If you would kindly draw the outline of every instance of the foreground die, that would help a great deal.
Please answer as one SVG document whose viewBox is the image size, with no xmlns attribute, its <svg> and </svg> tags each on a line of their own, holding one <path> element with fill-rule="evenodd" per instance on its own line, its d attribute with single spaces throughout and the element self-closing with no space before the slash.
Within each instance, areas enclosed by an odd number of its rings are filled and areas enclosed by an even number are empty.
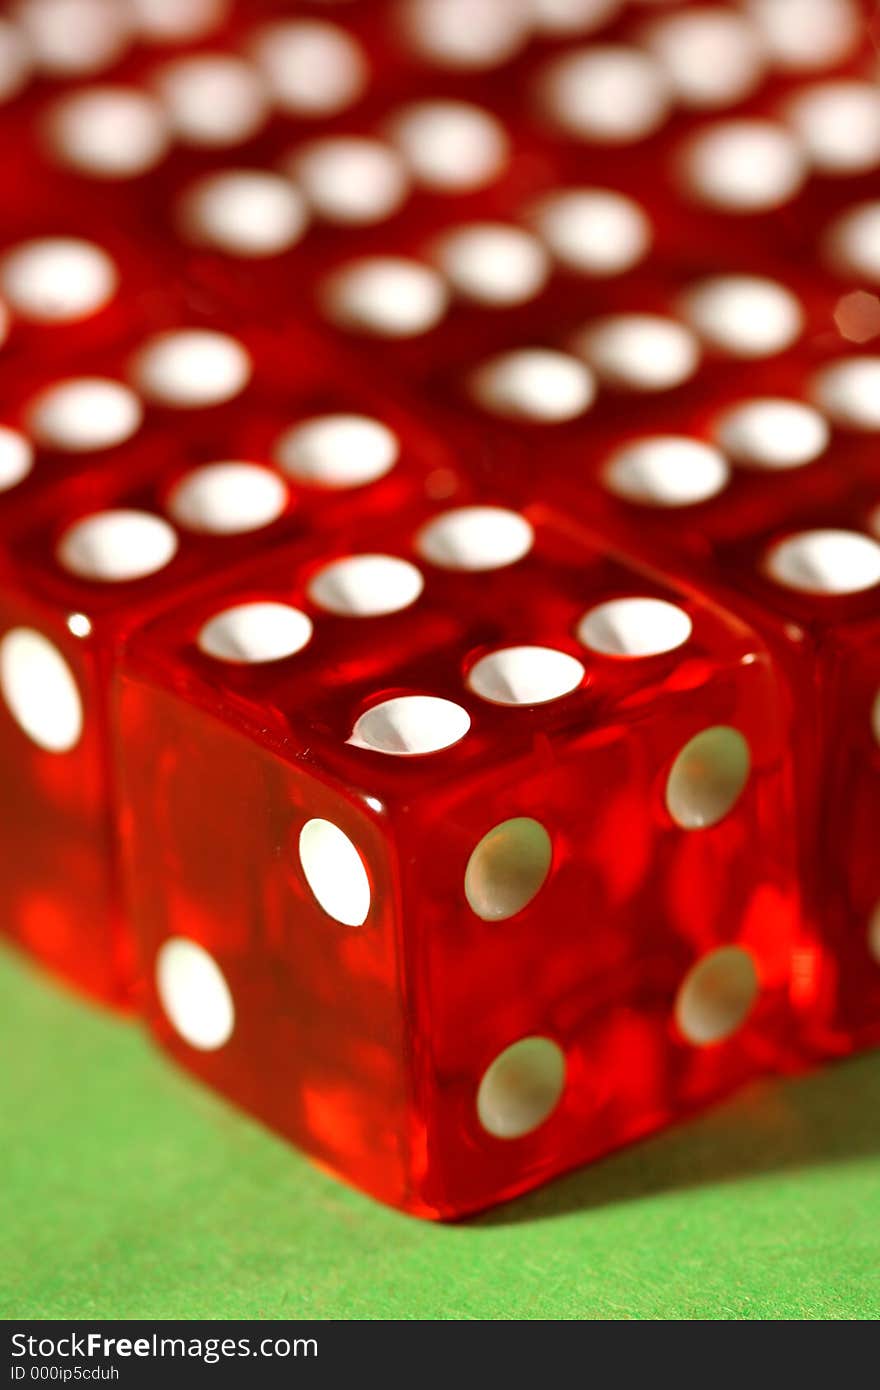
<svg viewBox="0 0 880 1390">
<path fill-rule="evenodd" d="M 758 1072 L 796 1066 L 799 998 L 793 986 L 793 952 L 820 974 L 822 953 L 799 940 L 794 830 L 777 684 L 765 650 L 742 624 L 583 543 L 538 508 L 524 515 L 487 505 L 430 513 L 415 509 L 392 529 L 354 527 L 335 542 L 283 548 L 132 633 L 126 649 L 116 711 L 126 885 L 155 1032 L 181 1062 L 345 1177 L 384 1200 L 426 1216 L 453 1216 L 499 1200 L 685 1112 Z"/>
</svg>

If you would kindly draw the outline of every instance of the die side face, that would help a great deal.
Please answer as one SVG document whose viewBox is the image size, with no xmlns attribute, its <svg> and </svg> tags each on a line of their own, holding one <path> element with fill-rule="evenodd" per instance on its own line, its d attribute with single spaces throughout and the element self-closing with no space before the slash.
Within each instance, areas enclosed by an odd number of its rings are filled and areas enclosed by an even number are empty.
<svg viewBox="0 0 880 1390">
<path fill-rule="evenodd" d="M 414 836 L 403 900 L 413 904 L 426 960 L 421 999 L 430 1037 L 429 1060 L 421 1077 L 432 1191 L 440 1209 L 481 1205 L 491 1193 L 519 1191 L 536 1169 L 547 1172 L 611 1148 L 627 1136 L 715 1095 L 762 1068 L 770 1054 L 783 1070 L 789 1063 L 792 1022 L 821 989 L 825 955 L 816 937 L 801 942 L 794 866 L 793 807 L 786 788 L 780 731 L 764 724 L 776 694 L 769 672 L 733 665 L 708 671 L 695 723 L 692 691 L 677 693 L 672 672 L 641 708 L 607 708 L 607 723 L 548 749 L 460 794 L 441 817 L 449 831 L 444 866 L 422 863 Z M 475 1082 L 505 1050 L 535 1036 L 552 1040 L 566 1056 L 566 1083 L 551 1117 L 518 1145 L 487 1131 L 474 1104 Z M 724 948 L 745 951 L 762 984 L 748 1017 L 717 1046 L 705 1049 L 676 1025 L 676 1002 L 687 975 Z M 747 787 L 730 811 L 712 828 L 688 828 L 671 818 L 683 750 L 700 740 L 709 766 L 742 736 L 749 748 L 750 770 Z M 545 834 L 551 847 L 548 875 L 536 890 L 529 866 Z M 796 999 L 791 966 L 796 951 L 812 976 Z M 751 866 L 747 890 L 737 884 L 744 856 Z M 532 890 L 536 894 L 517 912 L 518 896 Z M 503 1100 L 499 1125 L 508 1124 Z"/>
<path fill-rule="evenodd" d="M 409 1080 L 403 1062 L 413 1044 L 401 978 L 395 845 L 386 824 L 358 796 L 320 776 L 307 762 L 278 756 L 282 750 L 258 744 L 195 703 L 132 684 L 121 692 L 121 727 L 125 740 L 122 829 L 130 910 L 144 982 L 143 1006 L 161 1042 L 181 1064 L 357 1185 L 398 1206 L 414 1202 L 409 1149 Z M 330 827 L 355 856 L 355 886 L 345 894 L 346 859 L 334 866 L 332 842 L 329 870 L 316 878 L 329 905 L 349 918 L 343 923 L 323 909 L 303 874 L 298 844 L 307 826 Z M 172 886 L 166 876 L 169 851 L 177 863 Z M 211 989 L 218 969 L 222 985 Z"/>
<path fill-rule="evenodd" d="M 817 1006 L 804 1038 L 820 1054 L 873 1043 L 876 1037 L 876 885 L 869 843 L 876 808 L 873 769 L 877 744 L 874 708 L 879 674 L 872 654 L 877 632 L 878 549 L 874 528 L 876 487 L 866 472 L 861 486 L 852 481 L 821 509 L 804 499 L 790 509 L 786 523 L 763 527 L 718 546 L 710 559 L 673 564 L 724 602 L 730 599 L 741 618 L 751 621 L 771 652 L 790 731 L 791 771 L 795 792 L 802 908 L 817 938 L 824 939 L 825 963 L 808 990 Z"/>
<path fill-rule="evenodd" d="M 364 1113 L 397 1134 L 402 1165 L 391 1200 L 436 1216 L 473 1209 L 605 1149 L 767 1068 L 793 1065 L 792 1021 L 819 989 L 826 963 L 817 940 L 800 940 L 793 809 L 777 683 L 765 651 L 742 624 L 585 545 L 563 522 L 536 510 L 529 553 L 498 569 L 452 570 L 425 558 L 453 512 L 418 513 L 392 531 L 395 563 L 417 567 L 424 587 L 397 591 L 398 612 L 340 612 L 351 552 L 290 547 L 150 623 L 128 642 L 119 703 L 118 748 L 124 770 L 127 883 L 146 976 L 158 972 L 169 941 L 192 940 L 216 962 L 235 1002 L 236 1027 L 257 1029 L 245 1067 L 234 1036 L 205 1058 L 169 1023 L 167 994 L 155 1004 L 160 1035 L 183 1061 L 348 1176 L 388 1195 L 360 1166 L 370 1145 L 330 1149 L 290 1106 L 323 1075 L 343 1110 L 359 1092 Z M 536 1036 L 552 1067 L 565 1061 L 553 1118 L 518 1143 L 515 1099 L 478 1100 L 493 1058 Z M 745 977 L 729 987 L 749 997 L 741 1018 L 713 1024 L 700 1001 L 681 1016 L 682 983 L 719 954 Z M 359 1091 L 338 1092 L 355 1050 L 393 1025 L 409 1041 L 395 1062 L 396 1112 L 374 1077 L 357 1070 Z M 259 1095 L 246 1089 L 292 1017 L 312 1036 L 291 1053 L 286 1085 Z M 270 950 L 299 960 L 298 983 L 277 967 L 271 1007 L 250 994 L 251 953 Z M 312 626 L 288 637 L 272 648 L 265 624 L 296 614 Z M 322 1008 L 290 1003 L 288 988 L 309 992 L 313 970 Z M 791 979 L 795 950 L 811 975 L 798 996 Z M 158 869 L 173 844 L 175 889 L 169 892 Z M 370 559 L 390 537 L 360 531 Z M 707 1048 L 700 1029 L 718 1026 L 725 1042 Z M 346 1007 L 341 1017 L 324 997 L 331 981 Z M 245 841 L 236 843 L 240 806 L 250 807 Z M 197 810 L 209 802 L 220 810 L 209 828 Z M 387 609 L 396 593 L 387 577 L 381 600 Z"/>
</svg>

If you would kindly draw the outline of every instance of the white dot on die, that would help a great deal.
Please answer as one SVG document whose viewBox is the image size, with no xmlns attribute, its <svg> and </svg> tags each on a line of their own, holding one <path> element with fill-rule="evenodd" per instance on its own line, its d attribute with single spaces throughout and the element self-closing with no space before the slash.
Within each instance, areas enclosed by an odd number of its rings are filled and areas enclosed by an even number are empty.
<svg viewBox="0 0 880 1390">
<path fill-rule="evenodd" d="M 324 282 L 322 297 L 325 310 L 336 323 L 377 337 L 406 338 L 428 332 L 443 318 L 448 304 L 448 292 L 440 276 L 427 266 L 402 258 L 378 256 L 350 263 L 337 270 Z"/>
<path fill-rule="evenodd" d="M 532 210 L 530 221 L 557 260 L 568 270 L 594 277 L 607 277 L 624 273 L 645 257 L 653 235 L 648 219 L 638 204 L 621 194 L 605 189 L 584 188 L 561 190 L 547 196 Z"/>
<path fill-rule="evenodd" d="M 588 410 L 595 397 L 595 383 L 591 371 L 578 359 L 556 350 L 537 348 L 514 350 L 492 358 L 471 374 L 470 392 L 483 407 L 494 414 L 549 424 L 570 421 Z"/>
<path fill-rule="evenodd" d="M 544 288 L 549 272 L 549 261 L 541 244 L 523 230 L 502 224 L 476 223 L 451 230 L 434 243 L 432 258 L 459 295 L 487 307 L 505 307 L 521 304 L 533 298 Z"/>
<path fill-rule="evenodd" d="M 30 739 L 46 751 L 57 753 L 69 751 L 78 743 L 83 727 L 83 707 L 76 680 L 58 649 L 35 629 L 20 627 L 7 632 L 0 642 L 0 690 L 11 715 Z"/>
<path fill-rule="evenodd" d="M 99 582 L 118 582 L 139 579 L 158 572 L 171 561 L 177 550 L 177 538 L 173 528 L 161 518 L 150 513 L 131 509 L 116 509 L 95 513 L 75 523 L 62 533 L 56 549 L 56 558 L 63 568 L 83 579 Z"/>
<path fill-rule="evenodd" d="M 167 505 L 170 516 L 180 525 L 194 531 L 215 534 L 237 534 L 259 529 L 272 523 L 284 512 L 288 499 L 286 484 L 277 474 L 257 464 L 234 461 L 224 461 L 201 466 L 179 480 L 169 495 Z"/>
<path fill-rule="evenodd" d="M 18 0 L 16 17 L 29 43 L 36 65 L 45 73 L 57 78 L 83 77 L 98 73 L 118 61 L 130 44 L 130 22 L 125 7 L 116 0 Z"/>
<path fill-rule="evenodd" d="M 156 101 L 136 89 L 108 86 L 88 88 L 67 95 L 58 100 L 49 113 L 48 134 L 57 157 L 83 174 L 96 178 L 112 180 L 134 178 L 147 172 L 164 158 L 169 142 L 169 134 L 164 113 Z"/>
<path fill-rule="evenodd" d="M 504 567 L 520 560 L 530 551 L 534 542 L 534 532 L 526 518 L 513 511 L 494 506 L 470 506 L 446 512 L 425 525 L 416 536 L 416 549 L 425 560 L 443 569 L 479 572 Z"/>
<path fill-rule="evenodd" d="M 462 707 L 451 701 L 439 697 L 411 695 L 394 697 L 368 708 L 356 721 L 348 742 L 354 746 L 394 756 L 422 756 L 445 749 L 459 742 L 470 729 L 470 717 Z"/>
<path fill-rule="evenodd" d="M 314 417 L 292 426 L 276 440 L 273 451 L 274 460 L 284 473 L 302 483 L 329 488 L 342 488 L 362 486 L 385 476 L 394 466 L 399 456 L 400 444 L 395 434 L 383 423 L 365 416 L 340 413 Z"/>
<path fill-rule="evenodd" d="M 562 36 L 588 33 L 611 21 L 623 7 L 623 0 L 528 0 L 533 26 L 540 32 L 553 36 Z"/>
<path fill-rule="evenodd" d="M 750 773 L 751 760 L 748 742 L 738 730 L 722 725 L 703 730 L 686 743 L 674 760 L 667 779 L 665 800 L 669 815 L 679 827 L 689 830 L 711 828 L 728 815 L 744 790 Z"/>
<path fill-rule="evenodd" d="M 12 309 L 21 316 L 39 322 L 60 322 L 80 319 L 96 312 L 110 300 L 117 288 L 118 274 L 114 263 L 107 253 L 92 243 L 75 238 L 49 237 L 23 242 L 11 248 L 0 260 L 0 288 Z"/>
<path fill-rule="evenodd" d="M 341 616 L 363 617 L 390 614 L 411 606 L 422 593 L 423 579 L 417 568 L 405 560 L 382 554 L 362 554 L 341 558 L 323 567 L 314 574 L 308 586 L 308 594 L 313 603 L 328 611 Z"/>
<path fill-rule="evenodd" d="M 367 83 L 368 71 L 362 50 L 353 37 L 336 25 L 317 20 L 291 20 L 271 23 L 260 28 L 251 45 L 252 56 L 262 69 L 276 102 L 288 113 L 307 118 L 331 116 L 352 105 L 361 95 Z"/>
<path fill-rule="evenodd" d="M 745 949 L 737 946 L 726 946 L 709 953 L 688 971 L 677 993 L 674 1008 L 675 1020 L 679 1031 L 685 1040 L 696 1046 L 705 1046 L 720 1043 L 734 1034 L 744 1023 L 752 1009 L 759 993 L 759 982 L 753 958 Z"/>
<path fill-rule="evenodd" d="M 745 16 L 719 8 L 707 6 L 663 17 L 648 28 L 645 37 L 650 49 L 662 66 L 679 102 L 691 108 L 722 108 L 744 100 L 761 82 L 766 70 L 766 54 L 758 32 Z"/>
<path fill-rule="evenodd" d="M 564 1054 L 558 1044 L 545 1037 L 534 1036 L 521 1039 L 503 1050 L 485 1071 L 478 1088 L 476 1106 L 478 1119 L 484 1130 L 495 1138 L 506 1140 L 517 1139 L 532 1132 L 547 1120 L 559 1103 L 565 1086 L 566 1064 Z"/>
<path fill-rule="evenodd" d="M 183 42 L 203 37 L 222 23 L 230 8 L 230 0 L 129 0 L 135 22 L 144 39 L 157 44 Z"/>
<path fill-rule="evenodd" d="M 153 73 L 155 85 L 175 135 L 182 142 L 196 147 L 219 148 L 240 145 L 256 134 L 269 116 L 269 103 L 262 75 L 247 63 L 230 55 L 216 54 L 200 54 L 174 60 Z"/>
<path fill-rule="evenodd" d="M 776 67 L 793 71 L 809 71 L 834 66 L 852 52 L 864 31 L 864 21 L 860 10 L 852 0 L 747 0 L 748 7 L 759 25 Z"/>
<path fill-rule="evenodd" d="M 517 646 L 500 649 L 479 659 L 468 672 L 467 684 L 478 696 L 492 703 L 511 706 L 543 704 L 563 697 L 579 687 L 585 673 L 582 664 L 569 654 L 550 648 L 534 646 Z"/>
<path fill-rule="evenodd" d="M 462 193 L 484 186 L 498 176 L 508 159 L 509 142 L 504 129 L 493 115 L 472 104 L 449 100 L 417 102 L 399 110 L 388 125 L 388 135 L 399 151 L 417 182 L 434 191 L 444 193 Z"/>
<path fill-rule="evenodd" d="M 31 472 L 33 465 L 33 449 L 29 440 L 19 432 L 6 426 L 0 425 L 0 493 L 10 490 L 24 480 Z"/>
<path fill-rule="evenodd" d="M 329 136 L 311 142 L 297 149 L 285 162 L 285 170 L 298 181 L 307 200 L 317 215 L 326 221 L 347 225 L 370 225 L 387 219 L 402 205 L 409 192 L 409 177 L 398 152 L 377 140 L 360 137 Z"/>
<path fill-rule="evenodd" d="M 113 447 L 130 438 L 140 427 L 144 415 L 138 396 L 120 382 L 94 377 L 81 377 L 59 382 L 43 390 L 29 404 L 27 411 L 28 426 L 35 439 L 46 447 L 66 452 L 84 452 Z"/>
<path fill-rule="evenodd" d="M 725 410 L 716 420 L 713 433 L 716 441 L 726 454 L 737 463 L 750 467 L 766 469 L 784 469 L 801 467 L 817 459 L 827 447 L 830 436 L 828 424 L 818 412 L 802 402 L 768 397 L 744 401 Z"/>
<path fill-rule="evenodd" d="M 699 363 L 700 349 L 697 340 L 689 329 L 673 320 L 656 315 L 632 313 L 609 316 L 587 324 L 572 340 L 573 349 L 584 357 L 603 382 L 618 388 L 639 391 L 663 391 L 677 387 L 693 376 Z"/>
<path fill-rule="evenodd" d="M 611 457 L 604 470 L 604 482 L 610 490 L 624 499 L 646 505 L 665 507 L 694 505 L 710 499 L 722 491 L 730 480 L 730 469 L 724 457 L 712 446 L 684 436 L 656 436 L 638 440 L 624 446 Z"/>
<path fill-rule="evenodd" d="M 359 926 L 364 923 L 370 910 L 371 898 L 370 881 L 362 858 L 353 842 L 338 826 L 324 819 L 314 818 L 305 823 L 300 833 L 298 848 L 300 862 L 308 885 L 321 908 L 331 917 L 344 925 Z"/>
<path fill-rule="evenodd" d="M 880 430 L 880 355 L 838 359 L 816 373 L 811 384 L 811 395 L 816 405 L 828 415 L 836 425 L 859 431 L 872 432 Z"/>
<path fill-rule="evenodd" d="M 158 335 L 145 343 L 133 362 L 133 374 L 137 385 L 150 399 L 163 405 L 179 408 L 200 408 L 222 403 L 236 396 L 244 389 L 251 375 L 251 361 L 246 349 L 236 340 L 220 332 L 193 329 L 172 331 Z"/>
<path fill-rule="evenodd" d="M 867 172 L 880 165 L 880 88 L 867 82 L 839 80 L 804 89 L 787 103 L 783 113 L 798 135 L 814 167 L 827 175 L 854 175 Z"/>
<path fill-rule="evenodd" d="M 516 817 L 497 824 L 476 845 L 468 860 L 464 881 L 465 896 L 472 911 L 483 920 L 492 921 L 506 920 L 523 910 L 535 897 L 547 879 L 552 861 L 552 842 L 544 826 L 530 817 Z"/>
<path fill-rule="evenodd" d="M 823 529 L 798 533 L 773 545 L 765 556 L 765 567 L 771 578 L 786 587 L 817 595 L 833 595 L 859 592 L 872 587 L 880 581 L 880 546 L 867 535 L 838 529 Z"/>
<path fill-rule="evenodd" d="M 31 76 L 32 64 L 32 55 L 28 44 L 21 30 L 10 22 L 0 18 L 0 103 L 4 103 L 14 98 L 27 84 Z"/>
<path fill-rule="evenodd" d="M 254 601 L 233 606 L 217 614 L 202 626 L 196 639 L 201 652 L 218 660 L 236 664 L 253 664 L 280 660 L 300 652 L 311 640 L 313 625 L 308 616 L 290 605 L 269 601 Z"/>
<path fill-rule="evenodd" d="M 734 213 L 750 214 L 773 210 L 792 199 L 800 189 L 806 176 L 806 161 L 800 145 L 784 127 L 756 119 L 739 119 L 718 123 L 690 139 L 682 149 L 681 162 L 685 185 L 692 196 L 711 207 Z"/>
<path fill-rule="evenodd" d="M 692 621 L 685 611 L 668 601 L 644 597 L 627 597 L 604 602 L 590 610 L 581 618 L 576 630 L 577 639 L 588 649 L 606 656 L 628 658 L 648 657 L 669 652 L 683 645 L 691 637 Z"/>
<path fill-rule="evenodd" d="M 421 57 L 434 65 L 455 70 L 476 71 L 490 69 L 508 61 L 521 49 L 528 37 L 528 7 L 524 0 L 407 0 L 401 14 L 405 32 L 411 46 Z"/>
<path fill-rule="evenodd" d="M 824 246 L 827 258 L 836 269 L 847 274 L 852 274 L 876 284 L 880 284 L 880 201 L 870 201 L 854 206 L 832 222 L 825 235 Z"/>
<path fill-rule="evenodd" d="M 161 1006 L 178 1034 L 193 1047 L 202 1051 L 211 1051 L 222 1047 L 232 1035 L 235 1024 L 234 1003 L 227 983 L 218 965 L 206 950 L 194 942 L 176 936 L 165 942 L 160 949 L 156 961 L 156 985 Z"/>
<path fill-rule="evenodd" d="M 302 196 L 290 182 L 279 175 L 259 170 L 229 170 L 210 175 L 199 180 L 185 191 L 178 205 L 178 219 L 184 234 L 191 240 L 241 258 L 259 258 L 280 254 L 296 244 L 304 233 L 307 222 L 306 204 Z"/>
<path fill-rule="evenodd" d="M 664 123 L 670 108 L 670 96 L 666 80 L 658 64 L 647 54 L 633 48 L 608 44 L 571 51 L 547 64 L 540 75 L 539 88 L 540 98 L 549 115 L 560 128 L 576 138 L 591 142 L 616 145 L 636 142 L 650 135 Z"/>
<path fill-rule="evenodd" d="M 777 282 L 760 277 L 744 276 L 719 276 L 696 282 L 681 298 L 679 310 L 693 329 L 714 349 L 739 358 L 759 358 L 776 354 L 791 345 L 802 332 L 804 319 L 800 304 L 793 294 Z"/>
</svg>

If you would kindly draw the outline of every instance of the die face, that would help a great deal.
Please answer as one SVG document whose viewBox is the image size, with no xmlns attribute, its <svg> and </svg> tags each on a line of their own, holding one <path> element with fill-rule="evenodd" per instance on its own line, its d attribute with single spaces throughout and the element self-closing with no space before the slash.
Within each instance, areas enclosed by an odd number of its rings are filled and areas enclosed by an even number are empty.
<svg viewBox="0 0 880 1390">
<path fill-rule="evenodd" d="M 587 718 L 601 722 L 619 705 L 647 706 L 644 670 L 624 658 L 629 646 L 662 656 L 688 643 L 682 682 L 700 686 L 717 660 L 734 663 L 755 653 L 751 630 L 722 611 L 676 594 L 654 576 L 608 554 L 605 543 L 540 505 L 517 512 L 497 505 L 490 494 L 471 493 L 460 507 L 413 506 L 392 523 L 351 520 L 348 527 L 261 555 L 149 622 L 132 637 L 126 665 L 162 686 L 173 682 L 192 698 L 221 707 L 229 699 L 253 731 L 270 718 L 273 738 L 303 738 L 330 767 L 360 768 L 363 788 L 394 800 L 412 772 L 420 781 L 449 778 L 448 768 L 492 767 L 502 741 L 517 754 L 528 754 L 538 733 L 569 732 Z M 469 714 L 468 738 L 455 737 L 438 761 L 382 756 L 353 733 L 361 717 L 385 698 L 409 693 L 458 702 Z M 268 660 L 250 652 L 246 630 L 240 647 L 215 650 L 214 624 L 253 604 L 284 605 L 314 625 L 288 659 Z M 626 612 L 617 613 L 618 600 L 646 600 L 647 611 Z M 699 642 L 691 643 L 694 611 L 700 613 Z M 506 658 L 522 650 L 521 670 Z"/>
<path fill-rule="evenodd" d="M 408 1115 L 410 1031 L 398 937 L 396 852 L 386 825 L 360 794 L 339 783 L 332 784 L 305 758 L 289 759 L 282 748 L 261 747 L 228 722 L 172 695 L 125 681 L 121 694 L 121 728 L 125 742 L 122 835 L 132 927 L 138 944 L 142 1004 L 160 1040 L 184 1066 L 358 1186 L 395 1205 L 413 1205 Z M 320 825 L 347 837 L 361 867 L 356 893 L 339 898 L 344 861 L 322 874 L 320 859 L 300 849 L 306 827 Z M 194 970 L 187 953 L 195 946 L 209 956 L 208 970 L 221 971 L 220 997 Z M 305 862 L 329 907 L 350 919 L 343 922 L 322 907 L 304 873 Z M 172 886 L 168 877 L 169 848 L 175 863 Z"/>
<path fill-rule="evenodd" d="M 681 360 L 682 380 L 660 391 L 627 383 L 608 383 L 591 402 L 562 377 L 575 356 L 560 354 L 554 364 L 540 362 L 545 350 L 513 348 L 488 358 L 479 352 L 422 383 L 444 410 L 449 433 L 472 470 L 522 501 L 532 501 L 538 488 L 559 507 L 665 570 L 723 584 L 752 589 L 745 556 L 797 527 L 850 526 L 876 536 L 876 426 L 870 418 L 836 417 L 822 399 L 835 379 L 849 377 L 854 389 L 875 370 L 876 355 L 866 351 L 828 351 L 828 335 L 815 331 L 810 340 L 762 365 L 759 378 L 737 362 L 709 354 Z M 655 370 L 654 333 L 678 330 L 672 315 L 598 315 L 574 332 L 601 344 L 590 350 L 609 357 L 609 370 Z M 545 405 L 555 390 L 558 414 Z"/>
<path fill-rule="evenodd" d="M 535 509 L 531 551 L 495 571 L 446 570 L 424 559 L 432 522 L 419 512 L 395 532 L 397 563 L 420 560 L 425 588 L 397 612 L 368 616 L 328 612 L 320 578 L 349 556 L 344 545 L 281 550 L 152 621 L 128 641 L 118 714 L 118 754 L 124 768 L 127 880 L 147 969 L 162 940 L 196 922 L 198 943 L 216 954 L 230 916 L 239 932 L 274 911 L 249 899 L 254 863 L 267 853 L 289 881 L 293 850 L 276 825 L 327 819 L 350 840 L 373 881 L 375 827 L 366 833 L 362 816 L 379 817 L 392 883 L 375 880 L 372 901 L 394 920 L 400 1009 L 408 1043 L 398 1084 L 406 1091 L 406 1185 L 388 1199 L 435 1216 L 471 1210 L 629 1138 L 763 1070 L 793 1065 L 792 1020 L 801 1004 L 792 991 L 791 960 L 799 941 L 795 838 L 778 691 L 764 650 L 737 620 L 589 547 L 567 523 Z M 566 1062 L 565 1098 L 545 1133 L 511 1144 L 483 1128 L 476 1104 L 481 1075 L 503 1049 L 531 1036 L 548 1039 Z M 675 1033 L 676 993 L 703 958 L 725 948 L 756 983 L 742 1028 L 720 1047 L 699 1048 Z M 244 626 L 231 650 L 217 620 L 272 605 L 310 619 L 314 628 L 288 656 L 259 662 Z M 223 737 L 225 766 L 261 788 L 253 841 L 231 844 L 240 794 L 215 835 L 199 820 L 198 806 L 223 803 L 224 772 L 211 746 Z M 246 1097 L 242 1079 L 219 1057 L 210 1080 L 351 1176 L 350 1158 L 326 1150 L 272 1101 Z M 437 711 L 420 727 L 369 722 L 371 710 L 414 696 L 461 711 L 468 722 L 449 729 Z M 587 1078 L 591 1046 L 606 1049 L 608 1074 L 622 1077 L 619 1090 L 598 1094 Z M 185 893 L 168 892 L 158 865 L 169 842 Z M 654 1058 L 635 1082 L 628 1067 L 633 1047 Z M 357 538 L 373 552 L 386 538 L 360 528 Z M 175 768 L 175 788 L 156 775 L 163 759 Z M 528 653 L 524 664 L 492 665 L 512 651 Z M 220 842 L 230 862 L 211 882 Z M 816 973 L 822 963 L 811 944 L 801 952 Z M 443 855 L 427 852 L 443 826 Z M 544 666 L 548 652 L 574 667 Z M 157 821 L 135 811 L 148 798 Z M 491 850 L 512 836 L 512 855 Z"/>
<path fill-rule="evenodd" d="M 246 402 L 230 384 L 232 399 L 145 399 L 136 389 L 138 348 L 168 344 L 167 335 L 129 341 L 125 352 L 88 355 L 75 373 L 50 373 L 34 354 L 6 380 L 0 415 L 0 535 L 26 534 L 19 553 L 38 547 L 55 517 L 69 523 L 102 507 L 143 505 L 167 517 L 174 486 L 201 467 L 232 462 L 272 471 L 289 495 L 281 515 L 296 513 L 296 526 L 332 526 L 353 507 L 369 517 L 419 497 L 452 498 L 462 486 L 457 460 L 418 420 L 366 383 L 340 385 L 323 354 L 310 354 L 301 342 L 283 361 L 272 337 L 228 338 L 254 364 Z M 181 355 L 164 386 L 198 393 L 199 360 Z M 202 518 L 191 504 L 186 510 L 191 544 L 208 533 L 216 507 L 208 506 L 222 479 L 203 497 Z M 254 512 L 242 478 L 237 503 L 242 532 L 253 542 Z M 178 329 L 176 342 L 185 348 L 203 329 Z M 223 534 L 226 544 L 237 544 L 230 517 Z"/>
<path fill-rule="evenodd" d="M 2 800 L 2 833 L 9 852 L 1 887 L 4 932 L 58 975 L 88 993 L 115 1004 L 124 1004 L 132 967 L 130 934 L 123 920 L 116 866 L 116 825 L 108 790 L 110 775 L 106 730 L 109 715 L 106 698 L 110 669 L 106 651 L 90 640 L 88 622 L 81 613 L 66 615 L 27 595 L 3 595 L 0 617 L 0 735 L 3 765 L 14 794 Z"/>
<path fill-rule="evenodd" d="M 130 589 L 151 592 L 150 578 L 107 583 L 85 582 L 62 569 L 46 539 L 45 523 L 39 544 L 27 543 L 16 566 L 8 549 L 5 555 L 0 645 L 2 672 L 3 758 L 15 779 L 16 794 L 4 810 L 10 842 L 20 846 L 4 876 L 3 893 L 10 898 L 3 928 L 30 947 L 60 975 L 101 998 L 123 1003 L 131 980 L 130 934 L 122 925 L 116 846 L 114 775 L 108 742 L 108 692 L 120 632 L 137 612 L 138 603 Z M 174 530 L 140 513 L 107 512 L 106 517 L 136 519 L 127 542 L 110 553 L 115 565 L 163 566 L 174 543 Z M 99 489 L 93 472 L 81 479 L 92 500 Z M 45 844 L 54 845 L 51 871 L 45 868 Z"/>
<path fill-rule="evenodd" d="M 595 669 L 594 720 L 535 744 L 531 756 L 459 789 L 453 802 L 432 798 L 431 813 L 446 829 L 443 860 L 424 856 L 426 824 L 399 827 L 406 903 L 421 964 L 416 1014 L 425 1033 L 420 1095 L 430 1164 L 425 1187 L 441 1212 L 472 1209 L 619 1144 L 765 1070 L 796 1066 L 799 1017 L 815 1007 L 828 967 L 818 936 L 803 933 L 797 874 L 794 806 L 785 763 L 786 731 L 775 721 L 776 681 L 764 656 L 750 664 L 706 662 L 701 681 L 681 653 L 641 660 L 667 669 L 635 697 L 610 707 L 603 700 L 601 662 Z M 482 1077 L 504 1050 L 536 1037 L 552 1041 L 565 1057 L 565 1085 L 547 1122 L 515 1140 L 487 1129 L 477 1109 Z M 690 1020 L 685 1034 L 680 1023 L 683 980 L 730 947 L 753 963 L 760 985 L 745 1019 L 709 1047 Z M 683 749 L 703 739 L 702 775 L 711 777 L 713 757 L 739 736 L 749 745 L 750 771 L 746 787 L 727 814 L 711 827 L 688 828 L 672 819 Z M 549 870 L 538 851 L 545 835 L 553 850 Z M 795 989 L 792 968 L 796 956 L 803 972 Z"/>
<path fill-rule="evenodd" d="M 873 529 L 876 483 L 853 488 L 846 504 L 802 512 L 797 523 L 722 547 L 710 574 L 736 596 L 737 611 L 753 620 L 772 651 L 791 716 L 792 769 L 796 790 L 803 910 L 812 921 L 824 962 L 808 992 L 816 1002 L 805 1033 L 806 1044 L 824 1056 L 872 1044 L 877 1038 L 876 936 L 873 921 L 876 881 L 871 836 L 876 813 L 873 771 L 876 759 L 874 705 L 880 674 L 873 652 L 878 620 L 878 556 Z"/>
</svg>

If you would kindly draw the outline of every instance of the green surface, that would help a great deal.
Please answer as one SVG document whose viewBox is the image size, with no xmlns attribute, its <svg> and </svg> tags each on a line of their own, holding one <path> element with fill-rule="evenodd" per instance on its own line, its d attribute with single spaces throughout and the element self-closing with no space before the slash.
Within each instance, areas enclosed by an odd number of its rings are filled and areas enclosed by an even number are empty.
<svg viewBox="0 0 880 1390">
<path fill-rule="evenodd" d="M 5 955 L 0 956 L 0 1151 L 4 1177 L 0 1187 L 0 1313 L 31 1318 L 660 1318 L 874 1318 L 880 1310 L 880 1053 L 783 1085 L 760 1085 L 714 1112 L 465 1225 L 440 1227 L 396 1215 L 330 1180 L 277 1140 L 172 1069 L 135 1027 L 82 1005 Z"/>
</svg>

